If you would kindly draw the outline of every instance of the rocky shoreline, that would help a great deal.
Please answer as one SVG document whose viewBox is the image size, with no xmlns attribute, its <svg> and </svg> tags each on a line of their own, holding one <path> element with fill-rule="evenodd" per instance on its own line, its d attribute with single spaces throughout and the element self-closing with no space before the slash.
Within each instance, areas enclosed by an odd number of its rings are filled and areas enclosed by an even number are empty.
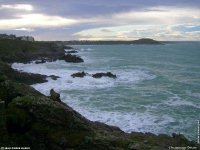
<svg viewBox="0 0 200 150">
<path fill-rule="evenodd" d="M 65 46 L 59 43 L 54 42 L 40 43 L 41 42 L 31 43 L 11 41 L 14 49 L 14 44 L 18 43 L 17 49 L 5 55 L 5 49 L 2 49 L 2 45 L 0 45 L 0 99 L 1 113 L 2 117 L 0 118 L 1 126 L 0 134 L 5 136 L 0 136 L 0 145 L 5 147 L 20 146 L 20 147 L 27 146 L 34 150 L 42 149 L 43 150 L 168 150 L 170 146 L 173 147 L 193 147 L 196 149 L 200 149 L 200 145 L 193 141 L 190 141 L 180 134 L 174 134 L 171 136 L 163 134 L 157 135 L 150 133 L 143 133 L 133 132 L 129 134 L 122 131 L 117 127 L 111 126 L 98 122 L 89 121 L 66 104 L 62 102 L 58 93 L 52 89 L 47 97 L 29 86 L 34 83 L 39 83 L 46 82 L 46 76 L 35 74 L 22 73 L 12 69 L 9 63 L 18 62 L 28 63 L 33 60 L 40 60 L 44 58 L 48 61 L 53 61 L 65 56 Z M 101 73 L 96 76 L 102 76 L 107 75 L 107 73 Z M 0 41 L 0 44 L 6 44 L 7 42 Z M 25 48 L 30 48 L 34 46 L 34 48 L 28 50 Z M 58 77 L 51 77 L 55 79 Z M 22 44 L 21 47 L 18 45 Z"/>
</svg>

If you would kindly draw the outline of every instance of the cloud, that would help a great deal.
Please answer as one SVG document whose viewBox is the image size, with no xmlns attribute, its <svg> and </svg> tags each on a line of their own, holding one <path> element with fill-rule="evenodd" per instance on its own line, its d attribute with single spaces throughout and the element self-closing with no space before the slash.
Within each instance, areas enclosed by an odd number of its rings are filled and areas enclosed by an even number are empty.
<svg viewBox="0 0 200 150">
<path fill-rule="evenodd" d="M 70 19 L 58 16 L 51 16 L 43 14 L 23 14 L 25 15 L 20 15 L 13 19 L 1 19 L 0 22 L 0 29 L 8 29 L 25 28 L 38 28 L 53 27 L 57 27 L 71 25 L 78 22 L 79 21 L 73 20 L 75 19 Z"/>
<path fill-rule="evenodd" d="M 33 10 L 33 6 L 29 4 L 15 4 L 11 5 L 3 4 L 5 5 L 0 5 L 0 9 L 14 9 L 19 10 L 32 11 Z"/>
<path fill-rule="evenodd" d="M 101 29 L 102 32 L 104 32 L 108 33 L 109 31 L 109 33 L 114 31 L 107 29 Z"/>
<path fill-rule="evenodd" d="M 74 34 L 76 36 L 80 39 L 102 39 L 103 37 L 106 39 L 110 39 L 110 37 L 114 37 L 115 40 L 128 40 L 142 38 L 153 38 L 159 40 L 183 40 L 187 39 L 187 35 L 189 40 L 198 40 L 200 39 L 198 31 L 200 31 L 200 9 L 190 8 L 181 8 L 165 6 L 154 7 L 146 8 L 141 10 L 116 13 L 111 15 L 105 16 L 100 16 L 90 20 L 91 22 L 93 21 L 97 24 L 102 24 L 102 27 L 93 28 L 80 31 Z M 110 24 L 110 27 L 103 27 L 103 23 Z M 93 36 L 91 37 L 87 37 L 88 34 Z M 189 34 L 185 32 L 192 32 Z M 106 32 L 111 31 L 113 32 Z"/>
<path fill-rule="evenodd" d="M 125 2 L 121 0 L 106 1 L 106 0 L 99 1 L 95 0 L 90 0 L 87 2 L 80 0 L 72 1 L 68 0 L 50 1 L 49 2 L 38 0 L 23 1 L 13 0 L 1 0 L 0 9 L 0 31 L 13 32 L 19 34 L 24 33 L 36 35 L 39 39 L 52 37 L 61 40 L 66 36 L 66 39 L 101 39 L 128 40 L 146 37 L 153 38 L 159 40 L 170 40 L 172 39 L 177 40 L 189 38 L 190 40 L 199 39 L 200 23 L 200 11 L 199 7 L 200 1 L 196 0 L 192 1 L 186 1 L 186 0 L 179 2 L 172 0 L 163 1 L 151 0 L 128 0 Z"/>
<path fill-rule="evenodd" d="M 30 31 L 28 32 L 33 31 L 34 31 L 34 29 L 28 28 L 18 28 L 13 30 L 20 31 Z"/>
<path fill-rule="evenodd" d="M 133 11 L 118 13 L 113 15 L 112 18 L 121 22 L 131 23 L 136 24 L 157 24 L 155 23 L 164 24 L 173 24 L 184 23 L 199 22 L 200 20 L 200 9 L 190 8 L 183 8 L 160 6 L 158 7 L 154 7 L 148 8 L 144 10 L 140 11 Z"/>
<path fill-rule="evenodd" d="M 133 40 L 141 38 L 152 38 L 158 40 L 179 40 L 192 40 L 197 41 L 195 40 L 200 40 L 200 29 L 198 30 L 190 30 L 190 32 L 181 31 L 176 29 L 183 26 L 189 26 L 186 24 L 181 24 L 179 25 L 125 25 L 112 27 L 96 28 L 81 31 L 74 34 L 75 35 L 81 40 L 88 40 L 103 39 L 112 40 L 110 39 L 117 40 Z M 189 25 L 196 29 L 200 25 Z M 106 32 L 102 31 L 103 29 L 110 30 L 112 30 L 112 32 Z M 92 35 L 93 36 L 88 36 L 88 35 Z"/>
</svg>

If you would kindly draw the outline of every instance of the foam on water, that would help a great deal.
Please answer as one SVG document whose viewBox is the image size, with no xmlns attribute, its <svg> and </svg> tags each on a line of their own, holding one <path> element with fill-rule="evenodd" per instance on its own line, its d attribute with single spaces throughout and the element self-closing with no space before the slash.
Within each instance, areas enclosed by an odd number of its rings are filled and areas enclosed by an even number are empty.
<svg viewBox="0 0 200 150">
<path fill-rule="evenodd" d="M 200 94 L 198 90 L 199 86 L 199 58 L 194 61 L 194 59 L 198 54 L 194 46 L 195 54 L 191 59 L 193 53 L 189 53 L 188 50 L 182 50 L 185 46 L 181 47 L 181 51 L 172 46 L 172 51 L 167 47 L 164 51 L 158 47 L 150 46 L 152 47 L 130 46 L 121 46 L 77 46 L 78 55 L 84 59 L 84 63 L 74 64 L 63 61 L 49 62 L 42 64 L 35 64 L 35 62 L 28 64 L 13 63 L 12 68 L 26 72 L 43 74 L 48 75 L 55 75 L 61 77 L 56 80 L 49 78 L 47 83 L 37 84 L 31 85 L 35 88 L 46 95 L 49 95 L 49 90 L 52 88 L 61 94 L 61 99 L 74 109 L 90 120 L 103 122 L 110 125 L 114 125 L 119 127 L 126 132 L 137 131 L 143 132 L 164 133 L 180 132 L 194 140 L 195 131 L 193 130 L 200 111 L 199 98 L 200 100 Z M 90 74 L 109 71 L 117 75 L 117 79 L 114 79 L 105 77 L 98 79 L 87 76 L 83 78 L 72 78 L 71 74 L 75 73 L 80 71 L 84 71 Z M 185 52 L 184 59 L 181 58 L 184 54 L 181 52 Z"/>
<path fill-rule="evenodd" d="M 141 132 L 146 132 L 161 133 L 165 125 L 175 121 L 173 118 L 167 115 L 163 115 L 162 117 L 157 117 L 147 111 L 143 113 L 128 112 L 110 111 L 101 111 L 91 107 L 80 105 L 80 101 L 74 97 L 72 97 L 68 94 L 64 94 L 61 99 L 65 99 L 65 102 L 72 107 L 81 114 L 92 121 L 97 121 L 106 123 L 106 124 L 120 127 L 123 131 L 128 132 L 136 131 Z"/>
<path fill-rule="evenodd" d="M 199 104 L 195 104 L 194 102 L 184 100 L 177 95 L 175 95 L 171 97 L 166 101 L 163 103 L 166 104 L 170 106 L 188 106 L 196 108 L 200 108 L 200 105 Z"/>
<path fill-rule="evenodd" d="M 41 89 L 45 89 L 49 90 L 53 88 L 59 91 L 67 89 L 74 89 L 85 90 L 97 88 L 105 88 L 112 87 L 123 84 L 135 84 L 145 80 L 150 80 L 156 77 L 147 71 L 139 70 L 140 69 L 113 70 L 112 72 L 117 75 L 117 79 L 107 78 L 109 77 L 103 77 L 99 79 L 96 79 L 90 76 L 87 76 L 83 78 L 72 78 L 71 75 L 72 74 L 77 72 L 77 70 L 69 66 L 73 64 L 68 64 L 63 61 L 58 61 L 54 62 L 49 62 L 42 64 L 28 63 L 30 64 L 14 63 L 12 66 L 12 68 L 22 71 L 32 73 L 36 73 L 48 75 L 55 75 L 61 77 L 56 80 L 48 79 L 48 82 L 40 84 L 36 84 L 32 86 L 40 91 L 44 91 Z M 91 74 L 99 72 L 104 72 L 106 71 L 100 70 L 96 70 L 90 71 L 84 70 L 90 74 Z"/>
</svg>

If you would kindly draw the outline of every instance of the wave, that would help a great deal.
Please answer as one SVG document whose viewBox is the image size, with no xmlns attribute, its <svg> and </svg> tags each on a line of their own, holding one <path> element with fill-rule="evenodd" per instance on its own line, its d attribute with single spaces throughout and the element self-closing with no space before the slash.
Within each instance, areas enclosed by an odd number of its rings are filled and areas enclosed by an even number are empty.
<svg viewBox="0 0 200 150">
<path fill-rule="evenodd" d="M 154 79 L 156 76 L 152 74 L 147 71 L 136 69 L 126 69 L 112 70 L 112 74 L 113 73 L 117 75 L 117 79 L 107 78 L 109 77 L 103 77 L 99 79 L 96 79 L 90 76 L 87 76 L 83 78 L 73 78 L 72 79 L 71 74 L 78 72 L 77 69 L 81 69 L 81 67 L 76 68 L 77 66 L 72 68 L 72 64 L 68 64 L 63 61 L 58 61 L 54 62 L 49 62 L 42 64 L 29 63 L 31 64 L 13 63 L 12 68 L 25 72 L 33 73 L 37 73 L 47 75 L 55 75 L 61 77 L 56 80 L 56 81 L 49 78 L 47 83 L 37 84 L 33 85 L 33 87 L 39 90 L 45 92 L 41 89 L 45 89 L 49 90 L 53 88 L 59 91 L 67 89 L 71 89 L 77 90 L 75 89 L 83 90 L 94 89 L 105 88 L 114 87 L 119 85 L 123 85 L 127 84 L 131 85 L 136 84 L 143 81 L 148 80 Z M 91 74 L 99 72 L 105 72 L 105 70 L 88 70 L 88 72 L 87 69 L 85 71 Z M 79 71 L 83 71 L 84 70 L 79 70 Z"/>
<path fill-rule="evenodd" d="M 161 133 L 165 125 L 170 124 L 170 123 L 176 121 L 171 117 L 167 115 L 163 115 L 162 117 L 157 117 L 149 112 L 147 111 L 143 113 L 128 112 L 124 112 L 114 111 L 113 110 L 109 111 L 105 111 L 99 110 L 93 107 L 87 106 L 89 105 L 84 105 L 80 102 L 80 98 L 79 96 L 75 97 L 71 97 L 70 94 L 63 94 L 62 97 L 68 105 L 69 105 L 84 116 L 92 121 L 96 121 L 103 122 L 109 125 L 117 126 L 124 131 L 129 133 L 134 131 L 142 132 L 146 132 Z"/>
</svg>

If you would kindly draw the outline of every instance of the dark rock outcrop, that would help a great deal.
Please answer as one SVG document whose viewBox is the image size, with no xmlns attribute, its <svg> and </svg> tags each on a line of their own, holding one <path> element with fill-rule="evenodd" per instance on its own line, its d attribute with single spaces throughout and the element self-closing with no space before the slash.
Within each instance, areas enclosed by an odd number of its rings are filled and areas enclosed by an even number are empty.
<svg viewBox="0 0 200 150">
<path fill-rule="evenodd" d="M 74 50 L 68 50 L 70 51 L 66 51 L 66 53 L 78 53 L 78 51 Z"/>
<path fill-rule="evenodd" d="M 91 76 L 94 78 L 98 78 L 107 77 L 114 78 L 114 79 L 118 77 L 116 75 L 111 73 L 112 72 L 108 72 L 106 73 L 96 73 Z"/>
<path fill-rule="evenodd" d="M 43 60 L 38 60 L 34 62 L 37 64 L 47 63 L 46 62 L 46 60 L 42 59 Z"/>
<path fill-rule="evenodd" d="M 75 73 L 71 75 L 73 78 L 78 77 L 82 78 L 86 76 L 88 74 L 84 72 L 78 72 L 76 73 Z"/>
<path fill-rule="evenodd" d="M 50 91 L 50 99 L 54 100 L 55 101 L 61 102 L 60 98 L 60 94 L 56 92 L 52 89 Z"/>
<path fill-rule="evenodd" d="M 63 56 L 63 58 L 61 58 L 67 62 L 76 63 L 80 63 L 85 61 L 79 56 L 70 54 L 66 54 L 68 55 Z"/>
<path fill-rule="evenodd" d="M 61 77 L 53 75 L 52 75 L 48 76 L 53 80 L 56 80 Z"/>
<path fill-rule="evenodd" d="M 114 79 L 118 77 L 116 75 L 111 73 L 111 72 L 104 73 L 100 73 L 90 74 L 83 71 L 84 72 L 78 72 L 71 75 L 73 78 L 78 77 L 82 78 L 88 75 L 88 76 L 92 76 L 94 78 L 99 78 L 106 77 L 113 78 Z"/>
<path fill-rule="evenodd" d="M 0 57 L 3 61 L 11 63 L 15 62 L 28 63 L 34 60 L 39 60 L 37 59 L 45 58 L 46 61 L 54 61 L 59 59 L 65 56 L 65 51 L 63 50 L 67 47 L 62 43 L 54 42 L 42 42 L 36 41 L 32 42 L 17 40 L 0 39 Z"/>
<path fill-rule="evenodd" d="M 11 68 L 11 66 L 7 64 L 0 61 L 0 71 L 2 71 L 4 75 L 5 76 L 10 79 L 15 81 L 18 82 L 24 83 L 30 85 L 37 83 L 42 83 L 47 82 L 46 75 L 37 74 L 22 72 L 20 72 Z"/>
<path fill-rule="evenodd" d="M 97 73 L 93 74 L 85 73 L 84 71 L 82 72 L 78 72 L 71 75 L 73 78 L 78 77 L 82 78 L 88 75 L 93 77 L 94 78 L 99 78 L 106 77 L 113 78 L 114 79 L 118 77 L 116 75 L 111 73 L 112 72 L 102 73 Z"/>
</svg>

